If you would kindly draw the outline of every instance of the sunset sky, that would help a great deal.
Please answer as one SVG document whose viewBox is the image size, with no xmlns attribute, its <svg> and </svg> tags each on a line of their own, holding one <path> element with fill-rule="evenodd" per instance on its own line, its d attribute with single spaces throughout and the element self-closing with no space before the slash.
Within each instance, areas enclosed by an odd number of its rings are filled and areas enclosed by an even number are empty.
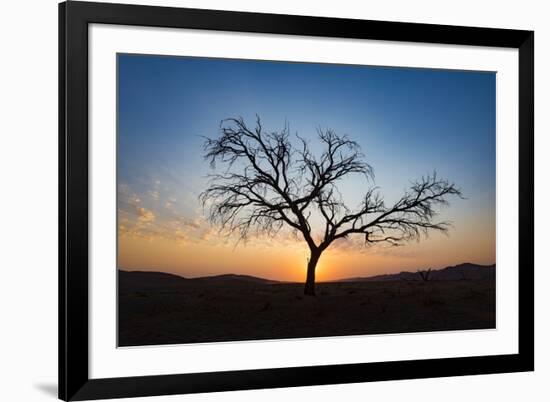
<svg viewBox="0 0 550 402">
<path fill-rule="evenodd" d="M 375 173 L 375 181 L 388 205 L 396 201 L 413 180 L 437 170 L 438 175 L 456 183 L 466 199 L 451 199 L 451 205 L 442 210 L 437 220 L 451 220 L 454 226 L 447 235 L 433 232 L 429 238 L 397 248 L 379 245 L 365 248 L 354 239 L 333 244 L 322 256 L 317 269 L 318 281 L 428 268 L 438 268 L 465 262 L 491 264 L 495 262 L 495 73 L 277 62 L 156 56 L 118 55 L 118 268 L 129 270 L 156 270 L 192 277 L 229 273 L 244 274 L 280 280 L 303 281 L 308 253 L 306 243 L 283 232 L 273 239 L 254 237 L 247 242 L 236 245 L 236 238 L 221 233 L 206 220 L 197 196 L 207 187 L 207 175 L 213 171 L 203 157 L 204 137 L 217 137 L 221 119 L 241 116 L 253 126 L 256 112 L 268 131 L 281 130 L 288 121 L 290 130 L 309 140 L 315 152 L 316 128 L 330 128 L 357 141 Z M 355 208 L 370 185 L 362 176 L 344 180 L 339 188 L 349 207 Z"/>
</svg>

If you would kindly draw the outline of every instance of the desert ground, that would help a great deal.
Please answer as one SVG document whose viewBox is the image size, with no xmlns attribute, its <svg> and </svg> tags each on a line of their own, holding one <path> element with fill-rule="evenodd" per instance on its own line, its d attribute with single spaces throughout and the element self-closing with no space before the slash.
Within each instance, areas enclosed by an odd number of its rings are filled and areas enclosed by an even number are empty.
<svg viewBox="0 0 550 402">
<path fill-rule="evenodd" d="M 359 278 L 347 281 L 318 283 L 316 297 L 303 296 L 303 284 L 274 282 L 252 277 L 231 275 L 194 279 L 187 279 L 164 273 L 119 271 L 118 346 L 127 346 L 292 338 L 455 330 L 486 329 L 495 328 L 495 282 L 494 271 L 486 275 L 474 275 L 470 278 L 462 273 L 454 279 L 436 279 L 425 281 L 404 274 L 388 280 L 373 278 L 366 280 Z"/>
</svg>

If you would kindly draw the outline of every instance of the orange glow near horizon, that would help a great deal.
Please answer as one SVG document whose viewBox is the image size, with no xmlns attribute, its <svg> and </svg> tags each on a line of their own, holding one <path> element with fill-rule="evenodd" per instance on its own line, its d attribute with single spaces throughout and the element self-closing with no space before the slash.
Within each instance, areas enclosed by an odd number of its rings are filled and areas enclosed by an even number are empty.
<svg viewBox="0 0 550 402">
<path fill-rule="evenodd" d="M 300 282 L 304 281 L 309 251 L 304 241 L 284 236 L 267 239 L 252 239 L 245 243 L 238 243 L 234 240 L 217 234 L 200 237 L 193 237 L 175 230 L 178 234 L 174 239 L 158 231 L 146 236 L 133 232 L 125 232 L 123 227 L 119 232 L 118 268 L 128 270 L 147 270 L 167 272 L 187 277 L 197 277 L 232 273 L 250 275 L 269 279 Z M 378 246 L 364 247 L 361 243 L 333 244 L 323 254 L 316 269 L 316 279 L 321 282 L 345 278 L 369 276 L 431 267 L 436 269 L 465 262 L 491 264 L 495 262 L 495 228 L 479 219 L 457 224 L 448 236 L 436 233 L 425 239 L 399 247 Z M 195 226 L 192 230 L 202 230 Z"/>
</svg>

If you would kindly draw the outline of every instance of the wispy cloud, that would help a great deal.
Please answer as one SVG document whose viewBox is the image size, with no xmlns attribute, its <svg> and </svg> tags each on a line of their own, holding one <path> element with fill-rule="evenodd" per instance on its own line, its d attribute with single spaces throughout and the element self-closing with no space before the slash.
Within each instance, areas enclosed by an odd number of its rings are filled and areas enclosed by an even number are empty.
<svg viewBox="0 0 550 402">
<path fill-rule="evenodd" d="M 143 207 L 137 207 L 138 219 L 140 223 L 145 223 L 143 224 L 151 223 L 155 221 L 155 215 L 152 211 L 147 209 Z"/>
<path fill-rule="evenodd" d="M 196 218 L 192 220 L 183 220 L 184 227 L 185 226 L 194 229 L 200 229 L 201 227 L 202 221 L 200 218 Z"/>
</svg>

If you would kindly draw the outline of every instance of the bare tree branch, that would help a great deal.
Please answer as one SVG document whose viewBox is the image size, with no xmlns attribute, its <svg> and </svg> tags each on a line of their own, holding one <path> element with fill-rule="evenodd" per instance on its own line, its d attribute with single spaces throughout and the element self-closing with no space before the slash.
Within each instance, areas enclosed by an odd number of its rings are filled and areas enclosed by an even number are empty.
<svg viewBox="0 0 550 402">
<path fill-rule="evenodd" d="M 247 239 L 250 233 L 274 235 L 284 227 L 288 227 L 303 236 L 314 257 L 309 260 L 316 262 L 321 254 L 333 241 L 355 235 L 363 235 L 365 244 L 386 243 L 398 246 L 434 231 L 447 232 L 450 222 L 436 220 L 437 209 L 448 204 L 448 198 L 452 196 L 462 197 L 461 191 L 452 183 L 437 176 L 435 172 L 412 183 L 410 187 L 398 201 L 387 207 L 377 188 L 373 186 L 374 175 L 372 167 L 365 162 L 358 143 L 331 130 L 317 129 L 318 139 L 324 148 L 320 155 L 314 155 L 305 139 L 296 135 L 298 146 L 292 144 L 288 123 L 280 132 L 266 132 L 261 123 L 260 118 L 256 116 L 255 128 L 248 128 L 242 117 L 223 120 L 220 125 L 220 137 L 206 139 L 204 146 L 205 158 L 214 169 L 218 163 L 225 167 L 225 172 L 211 175 L 209 186 L 200 196 L 203 206 L 208 209 L 210 221 L 225 230 L 238 233 L 240 239 Z M 353 210 L 346 205 L 337 187 L 338 181 L 353 174 L 359 174 L 365 178 L 366 188 L 362 203 L 357 210 Z M 316 212 L 324 223 L 320 240 L 315 241 L 310 217 Z"/>
<path fill-rule="evenodd" d="M 431 175 L 426 176 L 413 183 L 409 191 L 404 194 L 392 207 L 386 208 L 383 201 L 378 194 L 374 195 L 369 191 L 366 196 L 362 208 L 357 212 L 345 216 L 336 224 L 336 228 L 341 228 L 347 224 L 352 225 L 334 234 L 334 239 L 343 238 L 353 234 L 365 234 L 365 242 L 373 243 L 384 241 L 394 245 L 400 245 L 408 241 L 419 238 L 422 234 L 427 235 L 430 230 L 447 232 L 452 223 L 444 221 L 434 221 L 437 214 L 436 207 L 448 205 L 447 196 L 462 196 L 461 191 L 452 183 L 438 178 L 435 172 Z"/>
</svg>

